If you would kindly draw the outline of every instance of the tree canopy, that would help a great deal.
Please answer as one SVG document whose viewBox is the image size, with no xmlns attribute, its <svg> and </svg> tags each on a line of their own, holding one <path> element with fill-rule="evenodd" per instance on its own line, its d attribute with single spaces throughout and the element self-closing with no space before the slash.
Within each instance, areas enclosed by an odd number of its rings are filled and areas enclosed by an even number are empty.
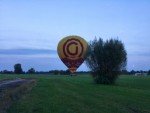
<svg viewBox="0 0 150 113">
<path fill-rule="evenodd" d="M 19 64 L 15 64 L 14 67 L 14 73 L 17 74 L 22 74 L 23 72 L 21 65 L 22 64 L 17 63 Z"/>
<path fill-rule="evenodd" d="M 27 72 L 27 73 L 32 74 L 36 73 L 35 72 L 35 69 L 34 68 L 30 68 Z"/>
<path fill-rule="evenodd" d="M 114 83 L 114 82 L 118 75 L 121 70 L 125 69 L 127 61 L 127 54 L 124 45 L 120 40 L 116 39 L 112 39 L 104 41 L 100 38 L 97 41 L 96 37 L 94 40 L 89 43 L 89 48 L 88 55 L 86 61 L 87 66 L 91 69 L 93 77 L 96 83 L 109 84 Z"/>
</svg>

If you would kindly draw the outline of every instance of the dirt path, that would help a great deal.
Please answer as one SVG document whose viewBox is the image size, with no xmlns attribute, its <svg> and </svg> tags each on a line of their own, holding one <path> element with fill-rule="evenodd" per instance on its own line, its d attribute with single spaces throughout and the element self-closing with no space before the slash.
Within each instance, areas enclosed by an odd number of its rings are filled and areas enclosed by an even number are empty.
<svg viewBox="0 0 150 113">
<path fill-rule="evenodd" d="M 9 80 L 1 80 L 0 83 L 0 113 L 6 113 L 7 108 L 9 108 L 9 107 L 13 102 L 14 101 L 22 97 L 22 95 L 23 95 L 32 89 L 32 88 L 36 83 L 36 79 L 29 79 L 17 78 L 19 79 Z"/>
<path fill-rule="evenodd" d="M 10 80 L 5 80 L 0 82 L 0 92 L 6 89 L 14 88 L 18 87 L 29 80 L 25 79 L 18 78 L 20 79 Z"/>
</svg>

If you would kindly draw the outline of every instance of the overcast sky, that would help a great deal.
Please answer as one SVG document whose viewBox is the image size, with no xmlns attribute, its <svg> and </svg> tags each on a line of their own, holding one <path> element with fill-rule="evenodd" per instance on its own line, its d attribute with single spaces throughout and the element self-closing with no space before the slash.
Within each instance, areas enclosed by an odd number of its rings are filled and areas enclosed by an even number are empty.
<svg viewBox="0 0 150 113">
<path fill-rule="evenodd" d="M 96 37 L 100 37 L 104 39 L 117 38 L 123 42 L 127 51 L 128 55 L 128 61 L 127 70 L 149 70 L 150 68 L 150 0 L 0 0 L 0 70 L 13 70 L 13 65 L 16 63 L 21 63 L 24 70 L 28 70 L 29 68 L 33 67 L 37 70 L 42 71 L 47 71 L 52 69 L 56 69 L 63 70 L 67 69 L 63 64 L 58 57 L 57 52 L 57 45 L 60 40 L 64 37 L 71 35 L 78 35 L 84 38 L 88 42 Z M 88 69 L 84 64 L 78 70 L 86 70 Z"/>
</svg>

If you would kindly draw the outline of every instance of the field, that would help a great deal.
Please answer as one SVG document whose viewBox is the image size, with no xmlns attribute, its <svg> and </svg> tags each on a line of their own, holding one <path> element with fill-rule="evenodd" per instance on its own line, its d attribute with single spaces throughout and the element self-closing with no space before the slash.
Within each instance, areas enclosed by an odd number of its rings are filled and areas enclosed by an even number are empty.
<svg viewBox="0 0 150 113">
<path fill-rule="evenodd" d="M 0 79 L 23 78 L 36 78 L 37 80 L 36 86 L 33 87 L 33 89 L 18 100 L 13 102 L 13 103 L 7 111 L 9 113 L 150 113 L 150 76 L 144 77 L 146 76 L 125 76 L 123 75 L 119 77 L 115 85 L 95 85 L 90 75 L 81 75 L 74 77 L 69 76 L 37 75 L 0 75 Z"/>
</svg>

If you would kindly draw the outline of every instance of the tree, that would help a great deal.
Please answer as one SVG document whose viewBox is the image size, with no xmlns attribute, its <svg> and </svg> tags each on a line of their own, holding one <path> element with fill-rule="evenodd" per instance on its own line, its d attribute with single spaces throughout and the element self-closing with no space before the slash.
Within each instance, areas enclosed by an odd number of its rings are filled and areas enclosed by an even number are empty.
<svg viewBox="0 0 150 113">
<path fill-rule="evenodd" d="M 54 70 L 54 75 L 58 75 L 59 74 L 59 70 Z"/>
<path fill-rule="evenodd" d="M 69 69 L 68 68 L 65 72 L 66 75 L 70 75 L 70 73 L 71 73 Z"/>
<path fill-rule="evenodd" d="M 35 72 L 35 69 L 34 68 L 30 68 L 27 72 L 27 73 L 32 74 L 36 73 Z"/>
<path fill-rule="evenodd" d="M 131 70 L 130 73 L 132 75 L 134 75 L 136 72 L 137 71 Z M 139 73 L 138 70 L 137 73 Z"/>
<path fill-rule="evenodd" d="M 122 70 L 121 73 L 121 74 L 126 75 L 128 75 L 128 71 L 125 69 L 126 70 Z"/>
<path fill-rule="evenodd" d="M 3 74 L 13 74 L 13 71 L 4 70 L 0 72 Z"/>
<path fill-rule="evenodd" d="M 127 59 L 127 54 L 124 46 L 122 42 L 116 39 L 111 39 L 104 42 L 100 37 L 98 41 L 95 37 L 95 39 L 89 43 L 89 48 L 88 55 L 86 61 L 87 66 L 91 69 L 93 78 L 96 83 L 106 84 L 110 84 L 114 83 L 119 74 L 121 70 L 125 70 Z"/>
<path fill-rule="evenodd" d="M 150 75 L 150 69 L 147 74 Z"/>
<path fill-rule="evenodd" d="M 15 64 L 14 67 L 14 73 L 17 74 L 22 74 L 23 72 L 22 67 L 21 69 L 21 64 Z"/>
</svg>

